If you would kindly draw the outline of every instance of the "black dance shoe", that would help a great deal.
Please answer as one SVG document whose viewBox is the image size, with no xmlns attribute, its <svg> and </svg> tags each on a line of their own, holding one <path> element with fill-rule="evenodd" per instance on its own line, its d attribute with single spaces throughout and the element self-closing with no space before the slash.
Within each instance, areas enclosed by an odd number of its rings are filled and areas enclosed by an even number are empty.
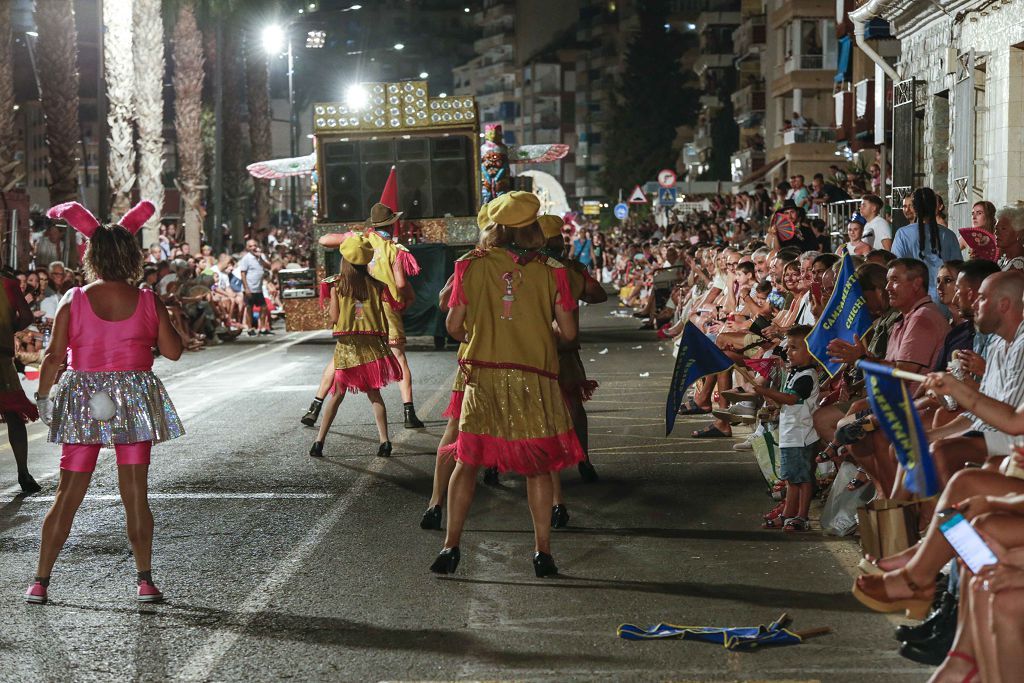
<svg viewBox="0 0 1024 683">
<path fill-rule="evenodd" d="M 558 570 L 551 555 L 543 552 L 535 552 L 533 559 L 533 564 L 536 576 L 540 578 L 558 574 Z"/>
<path fill-rule="evenodd" d="M 490 486 L 497 486 L 499 483 L 499 475 L 498 468 L 486 468 L 483 477 L 483 483 Z"/>
<path fill-rule="evenodd" d="M 41 487 L 30 474 L 26 473 L 18 476 L 18 482 L 24 494 L 32 494 L 41 491 Z"/>
<path fill-rule="evenodd" d="M 323 457 L 323 451 L 324 441 L 314 441 L 309 451 L 309 455 L 312 457 Z"/>
<path fill-rule="evenodd" d="M 569 514 L 565 505 L 563 504 L 558 504 L 552 507 L 551 522 L 551 527 L 556 529 L 565 528 L 568 524 L 569 518 Z"/>
<path fill-rule="evenodd" d="M 590 483 L 596 482 L 599 478 L 596 470 L 589 460 L 583 460 L 578 465 L 578 470 L 581 477 L 585 482 Z"/>
<path fill-rule="evenodd" d="M 955 633 L 957 618 L 957 600 L 948 593 L 943 593 L 934 611 L 922 622 L 914 626 L 904 625 L 897 627 L 895 634 L 897 640 L 906 643 L 916 644 L 929 640 L 942 633 Z"/>
<path fill-rule="evenodd" d="M 423 514 L 420 524 L 421 529 L 428 530 L 440 530 L 441 528 L 442 510 L 440 505 L 428 508 Z"/>
<path fill-rule="evenodd" d="M 431 572 L 439 574 L 451 574 L 455 572 L 459 563 L 460 557 L 460 552 L 458 547 L 454 547 L 449 549 L 444 549 L 440 552 L 430 568 Z"/>
<path fill-rule="evenodd" d="M 424 423 L 417 417 L 414 406 L 411 402 L 404 404 L 404 427 L 407 429 L 421 429 L 425 427 Z"/>
<path fill-rule="evenodd" d="M 315 425 L 321 411 L 323 405 L 323 401 L 315 398 L 311 403 L 307 413 L 299 420 L 303 425 L 311 427 Z"/>
<path fill-rule="evenodd" d="M 392 444 L 389 440 L 385 442 L 380 444 L 379 448 L 376 455 L 379 457 L 389 457 L 392 453 Z"/>
<path fill-rule="evenodd" d="M 944 661 L 953 643 L 955 635 L 955 623 L 954 626 L 945 633 L 936 632 L 935 636 L 923 641 L 900 643 L 899 653 L 902 657 L 921 664 L 936 666 Z"/>
</svg>

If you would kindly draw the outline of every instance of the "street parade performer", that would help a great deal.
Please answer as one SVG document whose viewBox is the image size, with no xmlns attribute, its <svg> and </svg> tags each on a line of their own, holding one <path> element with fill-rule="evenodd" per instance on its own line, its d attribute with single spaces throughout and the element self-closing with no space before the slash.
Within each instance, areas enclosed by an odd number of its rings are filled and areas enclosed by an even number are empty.
<svg viewBox="0 0 1024 683">
<path fill-rule="evenodd" d="M 374 250 L 374 257 L 368 269 L 369 275 L 386 286 L 390 294 L 389 302 L 385 309 L 389 333 L 389 345 L 402 370 L 400 388 L 404 413 L 404 428 L 419 429 L 425 426 L 416 415 L 412 392 L 412 378 L 406 354 L 406 340 L 402 313 L 415 299 L 414 291 L 407 278 L 420 273 L 420 267 L 411 253 L 405 246 L 394 241 L 388 233 L 378 230 L 396 224 L 402 214 L 381 203 L 377 203 L 371 209 L 366 229 L 362 233 L 370 242 Z M 322 376 L 318 392 L 301 422 L 308 426 L 314 425 L 319 415 L 325 397 L 332 386 L 334 371 L 333 364 L 329 363 Z M 346 233 L 329 234 L 320 238 L 319 243 L 327 249 L 337 248 L 347 238 L 357 233 L 351 231 Z"/>
<path fill-rule="evenodd" d="M 528 192 L 510 192 L 487 204 L 489 222 L 495 224 L 494 248 L 474 251 L 456 263 L 447 323 L 448 334 L 467 345 L 459 370 L 467 375 L 454 457 L 457 462 L 449 487 L 449 514 L 444 548 L 431 566 L 431 571 L 444 574 L 455 572 L 460 558 L 459 541 L 474 493 L 478 468 L 493 466 L 504 472 L 513 471 L 526 477 L 529 505 L 535 533 L 534 571 L 539 578 L 558 573 L 550 551 L 551 473 L 576 464 L 585 458 L 558 385 L 557 347 L 551 324 L 556 322 L 558 339 L 568 344 L 576 337 L 575 302 L 564 265 L 539 253 L 545 241 L 537 220 L 539 198 Z"/>
<path fill-rule="evenodd" d="M 28 603 L 45 604 L 52 567 L 69 534 L 76 513 L 86 493 L 101 447 L 115 448 L 120 492 L 125 510 L 127 531 L 137 569 L 137 600 L 152 603 L 163 599 L 151 576 L 153 518 L 148 501 L 148 472 L 152 445 L 182 436 L 185 431 L 164 386 L 152 371 L 154 346 L 166 359 L 177 360 L 182 352 L 181 338 L 173 328 L 165 307 L 159 304 L 151 290 L 136 288 L 134 284 L 142 277 L 142 255 L 135 234 L 156 210 L 152 203 L 143 200 L 114 225 L 102 226 L 84 207 L 74 202 L 54 206 L 47 214 L 51 219 L 62 219 L 89 239 L 83 259 L 90 285 L 70 289 L 60 303 L 40 371 L 39 391 L 36 396 L 40 416 L 50 427 L 48 441 L 62 444 L 59 482 L 54 502 L 44 519 L 36 579 L 25 594 Z M 65 363 L 68 369 L 56 380 Z"/>
<path fill-rule="evenodd" d="M 2 275 L 0 281 L 3 285 L 3 294 L 0 298 L 0 420 L 7 425 L 9 443 L 14 454 L 18 475 L 18 482 L 23 492 L 29 494 L 39 492 L 41 488 L 28 471 L 28 447 L 26 423 L 38 419 L 37 408 L 24 393 L 14 362 L 15 348 L 14 334 L 32 324 L 34 317 L 20 289 L 16 279 Z"/>
<path fill-rule="evenodd" d="M 371 402 L 380 440 L 377 456 L 389 457 L 393 448 L 388 436 L 387 411 L 379 389 L 402 378 L 402 369 L 387 345 L 388 329 L 386 310 L 391 300 L 389 290 L 368 275 L 367 268 L 374 256 L 374 248 L 368 238 L 353 234 L 342 242 L 339 248 L 342 259 L 340 276 L 332 283 L 324 283 L 321 287 L 330 288 L 330 318 L 336 342 L 333 361 L 334 382 L 324 406 L 324 413 L 317 438 L 310 449 L 309 456 L 322 457 L 325 438 L 347 392 L 364 392 Z"/>
</svg>

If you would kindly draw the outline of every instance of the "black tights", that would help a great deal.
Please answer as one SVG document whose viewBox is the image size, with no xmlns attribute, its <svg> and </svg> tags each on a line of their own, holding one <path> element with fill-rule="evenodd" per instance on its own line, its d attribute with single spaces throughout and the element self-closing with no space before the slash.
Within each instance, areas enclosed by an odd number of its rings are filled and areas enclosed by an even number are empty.
<svg viewBox="0 0 1024 683">
<path fill-rule="evenodd" d="M 26 426 L 21 417 L 15 413 L 3 413 L 3 419 L 7 426 L 10 445 L 14 454 L 19 476 L 23 476 L 28 474 L 28 466 L 27 459 L 28 455 L 27 436 L 27 431 Z"/>
</svg>

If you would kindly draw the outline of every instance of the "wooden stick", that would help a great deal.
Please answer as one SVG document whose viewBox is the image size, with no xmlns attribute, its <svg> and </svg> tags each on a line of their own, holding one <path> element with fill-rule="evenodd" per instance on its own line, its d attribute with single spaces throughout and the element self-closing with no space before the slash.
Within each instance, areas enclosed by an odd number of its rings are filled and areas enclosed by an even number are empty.
<svg viewBox="0 0 1024 683">
<path fill-rule="evenodd" d="M 921 374 L 906 371 L 898 369 L 893 369 L 893 376 L 897 378 L 919 383 L 926 381 L 926 376 Z"/>
<path fill-rule="evenodd" d="M 833 630 L 829 627 L 821 627 L 800 631 L 794 631 L 794 633 L 802 639 L 811 638 L 831 634 Z"/>
</svg>

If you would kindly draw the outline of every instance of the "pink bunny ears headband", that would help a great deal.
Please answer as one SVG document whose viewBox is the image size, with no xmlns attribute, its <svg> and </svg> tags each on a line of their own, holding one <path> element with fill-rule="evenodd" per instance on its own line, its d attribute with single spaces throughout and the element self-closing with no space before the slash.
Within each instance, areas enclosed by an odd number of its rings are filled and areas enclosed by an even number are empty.
<svg viewBox="0 0 1024 683">
<path fill-rule="evenodd" d="M 84 206 L 77 202 L 68 202 L 51 207 L 47 212 L 47 216 L 52 219 L 62 219 L 73 228 L 88 238 L 92 237 L 100 223 Z M 156 209 L 153 203 L 148 200 L 142 200 L 125 214 L 117 224 L 135 235 L 154 214 Z"/>
</svg>

